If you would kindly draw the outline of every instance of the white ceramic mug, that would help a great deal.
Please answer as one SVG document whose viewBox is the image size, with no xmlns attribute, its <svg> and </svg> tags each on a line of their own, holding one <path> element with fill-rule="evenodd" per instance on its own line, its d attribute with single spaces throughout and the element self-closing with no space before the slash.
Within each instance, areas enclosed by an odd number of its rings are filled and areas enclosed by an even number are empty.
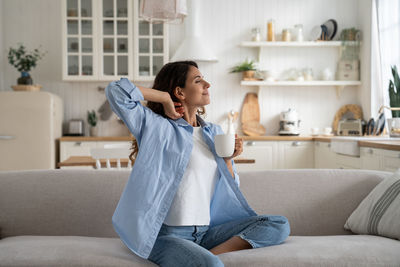
<svg viewBox="0 0 400 267">
<path fill-rule="evenodd" d="M 330 135 L 332 131 L 332 128 L 330 127 L 325 127 L 324 130 L 324 134 L 326 135 Z"/>
<path fill-rule="evenodd" d="M 315 127 L 311 128 L 311 134 L 314 135 L 318 135 L 319 133 L 319 128 L 318 127 Z"/>
<path fill-rule="evenodd" d="M 216 152 L 218 156 L 223 157 L 229 157 L 233 155 L 235 146 L 235 134 L 223 134 L 219 135 L 215 135 L 214 139 Z"/>
</svg>

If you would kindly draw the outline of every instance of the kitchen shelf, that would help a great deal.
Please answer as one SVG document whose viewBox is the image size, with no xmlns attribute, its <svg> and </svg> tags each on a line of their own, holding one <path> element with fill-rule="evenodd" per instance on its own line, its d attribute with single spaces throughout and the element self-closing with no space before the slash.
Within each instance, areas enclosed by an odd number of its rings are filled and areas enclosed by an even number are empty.
<svg viewBox="0 0 400 267">
<path fill-rule="evenodd" d="M 345 86 L 357 86 L 361 85 L 361 81 L 339 81 L 335 80 L 331 81 L 277 81 L 273 82 L 269 81 L 243 81 L 242 79 L 241 84 L 243 86 L 256 86 L 259 88 L 265 86 L 265 87 L 280 86 L 331 86 L 335 86 L 336 88 L 337 96 L 340 97 L 340 95 Z"/>
<path fill-rule="evenodd" d="M 361 81 L 278 81 L 274 82 L 266 81 L 241 81 L 241 85 L 246 86 L 356 86 L 361 85 Z"/>
<path fill-rule="evenodd" d="M 291 42 L 275 41 L 276 42 L 266 41 L 258 41 L 260 42 L 252 41 L 245 41 L 241 43 L 241 46 L 246 47 L 339 47 L 343 44 L 342 43 L 341 41 L 307 41 L 299 42 L 295 41 Z M 355 45 L 358 43 L 356 42 L 347 42 L 346 45 Z"/>
<path fill-rule="evenodd" d="M 301 42 L 295 41 L 291 42 L 277 41 L 244 41 L 239 45 L 243 47 L 257 48 L 258 52 L 258 60 L 260 63 L 262 59 L 268 48 L 286 48 L 284 47 L 293 48 L 315 48 L 320 47 L 340 49 L 342 48 L 343 42 L 341 41 L 305 41 Z M 261 87 L 286 86 L 335 86 L 337 95 L 340 98 L 341 93 L 346 86 L 359 86 L 362 84 L 361 81 L 279 81 L 275 82 L 261 81 L 241 81 L 241 86 L 257 86 L 259 91 Z M 346 46 L 353 45 L 361 45 L 361 42 L 352 41 L 350 42 L 346 42 Z"/>
</svg>

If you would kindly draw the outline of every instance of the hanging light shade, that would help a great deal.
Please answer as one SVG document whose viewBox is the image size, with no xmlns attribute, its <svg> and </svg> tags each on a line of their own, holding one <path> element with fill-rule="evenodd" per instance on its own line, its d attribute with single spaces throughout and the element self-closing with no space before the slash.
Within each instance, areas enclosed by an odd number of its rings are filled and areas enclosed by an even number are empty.
<svg viewBox="0 0 400 267">
<path fill-rule="evenodd" d="M 140 5 L 140 11 L 139 13 L 140 17 L 150 22 L 156 23 L 157 22 L 171 22 L 179 20 L 182 22 L 187 15 L 187 7 L 186 0 L 141 0 Z"/>
<path fill-rule="evenodd" d="M 205 40 L 202 36 L 200 24 L 200 12 L 201 4 L 202 0 L 188 0 L 188 15 L 184 22 L 185 30 L 185 37 L 183 41 L 178 48 L 171 60 L 172 61 L 184 60 L 207 61 L 216 62 L 217 59 L 211 48 L 209 46 L 210 40 Z"/>
</svg>

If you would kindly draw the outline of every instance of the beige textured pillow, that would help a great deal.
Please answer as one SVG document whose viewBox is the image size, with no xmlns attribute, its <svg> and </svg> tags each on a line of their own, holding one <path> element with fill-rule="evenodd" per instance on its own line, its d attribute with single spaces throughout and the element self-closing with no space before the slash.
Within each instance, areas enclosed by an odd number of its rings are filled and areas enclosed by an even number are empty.
<svg viewBox="0 0 400 267">
<path fill-rule="evenodd" d="M 344 228 L 358 234 L 367 234 L 383 236 L 400 240 L 400 168 L 391 176 L 386 178 L 375 187 L 359 205 L 353 212 L 347 220 L 344 226 Z"/>
</svg>

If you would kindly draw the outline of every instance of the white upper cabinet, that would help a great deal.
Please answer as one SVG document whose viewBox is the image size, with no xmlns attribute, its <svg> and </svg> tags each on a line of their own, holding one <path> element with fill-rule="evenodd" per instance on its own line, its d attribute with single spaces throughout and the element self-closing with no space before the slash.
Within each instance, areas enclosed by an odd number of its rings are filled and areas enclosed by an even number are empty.
<svg viewBox="0 0 400 267">
<path fill-rule="evenodd" d="M 63 79 L 81 81 L 87 80 L 96 81 L 110 81 L 125 77 L 131 80 L 144 81 L 151 81 L 160 69 L 169 59 L 168 50 L 167 24 L 151 24 L 139 18 L 139 0 L 130 1 L 126 0 L 63 0 L 62 12 L 63 38 Z"/>
</svg>

